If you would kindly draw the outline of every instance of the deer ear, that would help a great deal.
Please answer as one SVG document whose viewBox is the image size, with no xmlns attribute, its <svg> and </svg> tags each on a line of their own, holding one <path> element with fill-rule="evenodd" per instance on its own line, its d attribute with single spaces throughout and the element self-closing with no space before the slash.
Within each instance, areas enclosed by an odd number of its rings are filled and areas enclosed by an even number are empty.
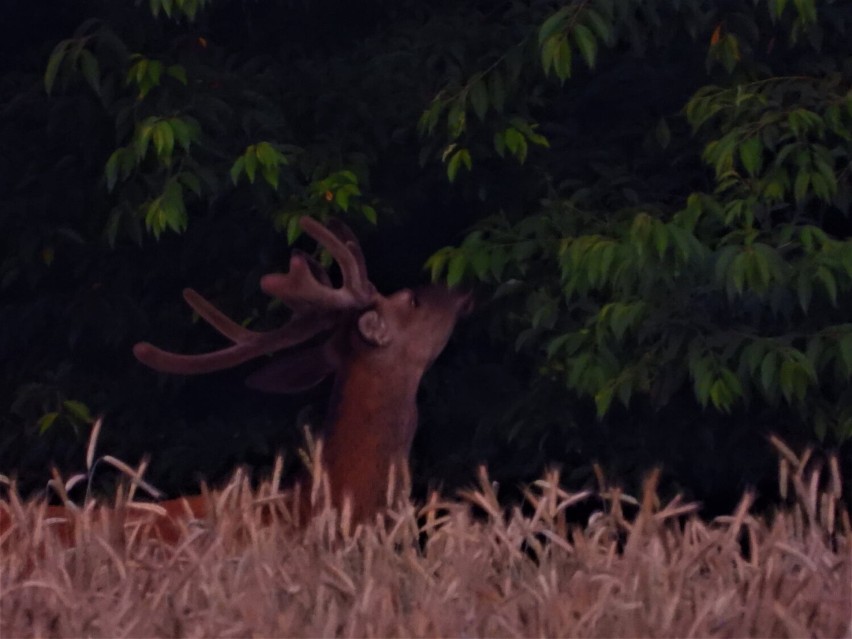
<svg viewBox="0 0 852 639">
<path fill-rule="evenodd" d="M 365 311 L 359 318 L 357 323 L 359 332 L 363 339 L 372 345 L 382 347 L 387 346 L 391 340 L 391 336 L 389 328 L 386 322 L 376 309 Z"/>
<path fill-rule="evenodd" d="M 317 346 L 296 351 L 281 354 L 273 361 L 252 374 L 246 380 L 246 386 L 263 392 L 274 393 L 298 393 L 309 389 L 317 385 L 334 372 L 336 366 L 335 361 L 328 351 L 327 344 Z"/>
</svg>

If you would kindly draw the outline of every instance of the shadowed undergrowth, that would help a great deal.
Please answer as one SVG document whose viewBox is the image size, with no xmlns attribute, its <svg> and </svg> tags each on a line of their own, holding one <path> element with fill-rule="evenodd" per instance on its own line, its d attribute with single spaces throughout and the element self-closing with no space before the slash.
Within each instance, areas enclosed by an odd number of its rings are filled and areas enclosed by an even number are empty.
<svg viewBox="0 0 852 639">
<path fill-rule="evenodd" d="M 694 515 L 695 508 L 676 499 L 662 506 L 656 496 L 656 475 L 649 476 L 640 504 L 604 487 L 597 493 L 569 493 L 560 488 L 558 473 L 550 473 L 528 488 L 525 504 L 505 511 L 483 471 L 479 486 L 448 502 L 435 496 L 423 507 L 401 499 L 379 522 L 353 526 L 331 509 L 324 510 L 303 529 L 295 528 L 287 497 L 270 483 L 253 491 L 240 473 L 223 489 L 209 495 L 213 516 L 187 524 L 177 545 L 147 536 L 144 523 L 118 525 L 112 512 L 84 509 L 76 516 L 76 545 L 70 549 L 57 541 L 54 521 L 45 518 L 42 503 L 0 501 L 12 525 L 0 539 L 0 636 L 305 636 L 621 636 L 677 637 L 704 636 L 849 636 L 852 599 L 852 536 L 832 472 L 806 471 L 807 461 L 793 457 L 782 462 L 782 488 L 790 491 L 791 504 L 769 518 L 753 516 L 748 493 L 733 514 L 707 523 Z M 582 525 L 571 522 L 572 509 L 580 503 L 600 505 L 600 510 Z M 625 518 L 621 505 L 633 501 L 636 515 Z"/>
</svg>

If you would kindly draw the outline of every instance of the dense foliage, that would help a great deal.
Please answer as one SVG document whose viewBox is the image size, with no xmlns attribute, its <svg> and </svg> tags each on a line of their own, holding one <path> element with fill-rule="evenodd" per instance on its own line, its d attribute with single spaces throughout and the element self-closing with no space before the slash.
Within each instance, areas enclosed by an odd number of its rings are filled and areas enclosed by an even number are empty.
<svg viewBox="0 0 852 639">
<path fill-rule="evenodd" d="M 3 370 L 2 465 L 28 468 L 69 449 L 66 435 L 106 410 L 116 446 L 131 457 L 155 448 L 163 481 L 188 484 L 198 471 L 213 476 L 237 460 L 263 464 L 277 447 L 298 438 L 293 416 L 303 402 L 263 399 L 235 390 L 241 373 L 201 381 L 161 380 L 133 364 L 128 347 L 142 337 L 185 351 L 211 348 L 216 339 L 191 324 L 178 290 L 190 284 L 260 329 L 280 322 L 280 312 L 257 292 L 258 275 L 281 268 L 301 215 L 342 215 L 359 227 L 376 280 L 388 288 L 410 283 L 426 259 L 433 277 L 481 286 L 482 307 L 424 390 L 424 431 L 419 441 L 421 476 L 469 472 L 473 459 L 489 461 L 496 477 L 523 477 L 549 458 L 585 469 L 593 456 L 628 469 L 662 461 L 700 495 L 716 482 L 760 478 L 755 449 L 768 429 L 834 446 L 852 440 L 852 225 L 848 214 L 852 195 L 852 6 L 840 1 L 579 0 L 575 2 L 311 2 L 156 0 L 139 4 L 88 0 L 60 10 L 21 5 L 1 78 L 0 269 Z"/>
</svg>

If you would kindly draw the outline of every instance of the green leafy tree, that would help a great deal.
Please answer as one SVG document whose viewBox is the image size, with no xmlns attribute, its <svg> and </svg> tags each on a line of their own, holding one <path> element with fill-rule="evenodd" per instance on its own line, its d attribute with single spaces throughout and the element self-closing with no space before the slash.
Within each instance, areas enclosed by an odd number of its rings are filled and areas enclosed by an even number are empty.
<svg viewBox="0 0 852 639">
<path fill-rule="evenodd" d="M 776 428 L 834 445 L 852 436 L 850 152 L 852 70 L 847 52 L 852 10 L 842 1 L 577 0 L 500 3 L 396 0 L 250 3 L 227 0 L 80 1 L 56 11 L 19 0 L 21 19 L 4 35 L 11 54 L 0 60 L 0 259 L 2 402 L 0 461 L 25 467 L 74 453 L 67 441 L 103 410 L 108 413 L 102 444 L 120 456 L 158 448 L 154 470 L 175 487 L 228 469 L 236 461 L 268 463 L 275 449 L 298 438 L 298 430 L 282 428 L 279 401 L 238 397 L 239 373 L 202 380 L 159 380 L 132 364 L 129 345 L 147 335 L 166 335 L 169 347 L 190 352 L 213 348 L 216 338 L 191 325 L 178 290 L 192 284 L 258 329 L 276 325 L 280 311 L 257 291 L 257 276 L 283 267 L 302 215 L 347 217 L 365 236 L 378 284 L 408 285 L 426 258 L 433 277 L 482 287 L 483 309 L 423 389 L 422 473 L 449 474 L 483 459 L 508 481 L 532 474 L 549 458 L 577 465 L 578 480 L 607 449 L 627 451 L 632 469 L 656 462 L 690 439 L 699 459 L 724 457 L 717 439 Z M 681 461 L 707 487 L 721 471 Z M 294 422 L 299 402 L 286 405 L 286 422 Z"/>
<path fill-rule="evenodd" d="M 536 123 L 505 129 L 500 117 L 475 128 L 467 111 L 478 116 L 504 101 L 503 92 L 531 93 L 519 80 L 501 90 L 500 99 L 465 100 L 464 92 L 444 103 L 441 93 L 421 121 L 431 124 L 439 107 L 448 109 L 445 159 L 451 179 L 457 173 L 456 155 L 493 131 L 494 146 L 463 157 L 465 167 L 509 153 L 532 174 L 542 178 L 515 210 L 503 209 L 478 223 L 461 245 L 438 252 L 429 260 L 434 275 L 458 282 L 466 278 L 495 283 L 515 300 L 511 319 L 517 347 L 540 361 L 542 374 L 595 401 L 599 417 L 608 413 L 616 400 L 628 407 L 638 394 L 659 409 L 687 387 L 700 405 L 726 414 L 739 405 L 791 410 L 818 438 L 838 442 L 852 438 L 852 304 L 852 242 L 849 238 L 852 132 L 852 70 L 841 52 L 852 28 L 852 11 L 840 2 L 760 2 L 748 6 L 682 2 L 658 3 L 590 1 L 567 4 L 545 19 L 526 45 L 538 48 L 542 74 L 559 80 L 563 91 L 543 103 Z M 569 109 L 581 102 L 610 64 L 617 69 L 625 55 L 653 58 L 656 46 L 693 62 L 691 94 L 655 116 L 632 118 L 632 132 L 616 121 L 609 124 L 625 137 L 645 131 L 647 153 L 671 164 L 662 174 L 648 176 L 647 157 L 626 162 L 612 155 L 617 147 L 602 141 L 568 160 L 554 158 L 558 150 L 586 142 L 557 127 L 553 117 L 564 101 Z M 552 149 L 528 158 L 529 142 Z M 579 60 L 590 72 L 574 88 Z M 663 32 L 692 34 L 692 44 Z M 619 50 L 602 61 L 599 53 L 605 48 Z M 532 56 L 527 55 L 525 73 L 533 74 Z M 434 128 L 423 125 L 424 132 L 438 138 Z M 469 96 L 481 77 L 475 72 Z"/>
</svg>

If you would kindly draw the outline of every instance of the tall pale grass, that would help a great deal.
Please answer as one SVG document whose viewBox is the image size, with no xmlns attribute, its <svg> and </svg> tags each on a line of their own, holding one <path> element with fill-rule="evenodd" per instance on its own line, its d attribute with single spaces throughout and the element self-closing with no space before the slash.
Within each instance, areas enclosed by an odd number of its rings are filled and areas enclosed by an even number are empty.
<svg viewBox="0 0 852 639">
<path fill-rule="evenodd" d="M 144 533 L 144 524 L 135 523 L 116 536 L 114 511 L 80 509 L 74 547 L 59 544 L 40 504 L 10 498 L 0 503 L 14 523 L 0 539 L 0 637 L 164 637 L 489 636 L 604 637 L 852 637 L 852 536 L 831 461 L 820 467 L 786 449 L 781 477 L 792 503 L 768 519 L 751 514 L 752 496 L 747 493 L 734 513 L 707 523 L 694 515 L 695 507 L 677 500 L 660 505 L 656 491 L 656 473 L 649 476 L 635 516 L 626 518 L 620 504 L 632 500 L 605 486 L 594 492 L 570 493 L 559 486 L 559 474 L 551 471 L 526 490 L 526 504 L 504 510 L 484 470 L 478 486 L 449 501 L 434 494 L 422 507 L 403 499 L 372 523 L 354 525 L 333 509 L 322 509 L 305 527 L 297 527 L 291 498 L 272 481 L 253 490 L 240 472 L 224 489 L 210 493 L 210 516 L 187 524 L 178 544 L 166 544 Z M 572 509 L 580 503 L 600 505 L 599 511 L 581 525 L 572 523 Z"/>
</svg>

